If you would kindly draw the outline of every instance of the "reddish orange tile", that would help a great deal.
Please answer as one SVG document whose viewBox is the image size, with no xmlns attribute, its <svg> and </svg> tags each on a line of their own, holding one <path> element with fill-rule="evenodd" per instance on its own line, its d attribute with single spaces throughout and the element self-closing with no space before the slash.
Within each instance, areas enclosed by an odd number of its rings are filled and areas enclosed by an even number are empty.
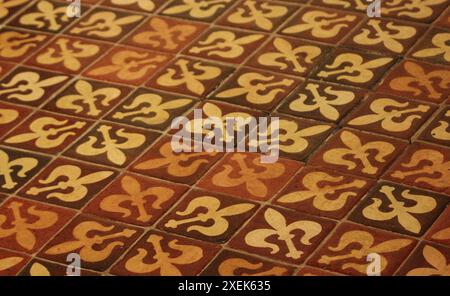
<svg viewBox="0 0 450 296">
<path fill-rule="evenodd" d="M 30 259 L 30 257 L 22 254 L 5 250 L 0 249 L 0 276 L 12 276 L 17 275 L 19 271 L 23 268 Z"/>
<path fill-rule="evenodd" d="M 449 246 L 450 246 L 450 207 L 447 207 L 437 220 L 434 223 L 428 232 L 425 238 L 427 240 L 431 241 Z"/>
<path fill-rule="evenodd" d="M 32 110 L 24 107 L 15 105 L 2 103 L 0 101 L 0 138 L 2 138 L 23 120 L 28 117 L 29 114 L 31 114 Z"/>
<path fill-rule="evenodd" d="M 0 38 L 1 44 L 0 49 L 0 60 L 3 60 L 11 62 L 22 62 L 35 52 L 44 44 L 49 40 L 49 35 L 40 33 L 33 33 L 16 29 L 8 28 L 4 28 L 0 30 Z"/>
</svg>

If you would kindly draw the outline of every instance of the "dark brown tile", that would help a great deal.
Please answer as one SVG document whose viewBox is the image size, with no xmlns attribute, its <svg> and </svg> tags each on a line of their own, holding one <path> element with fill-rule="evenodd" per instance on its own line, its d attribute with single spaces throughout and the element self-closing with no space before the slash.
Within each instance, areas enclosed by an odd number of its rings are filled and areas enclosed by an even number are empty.
<svg viewBox="0 0 450 296">
<path fill-rule="evenodd" d="M 31 114 L 32 110 L 18 105 L 7 104 L 0 102 L 0 139 L 5 137 L 9 131 L 10 131 L 16 126 L 23 120 L 28 117 L 29 114 Z"/>
<path fill-rule="evenodd" d="M 20 276 L 72 276 L 79 273 L 80 276 L 100 276 L 100 273 L 84 270 L 86 269 L 76 269 L 72 266 L 68 266 L 46 261 L 39 259 L 34 259 L 21 271 Z"/>
<path fill-rule="evenodd" d="M 425 129 L 421 134 L 419 138 L 425 141 L 447 146 L 450 146 L 450 128 L 449 130 L 450 122 L 450 107 L 444 107 L 439 113 Z"/>
<path fill-rule="evenodd" d="M 6 19 L 11 17 L 12 16 L 29 3 L 29 0 L 4 0 L 0 5 L 0 20 L 6 20 Z"/>
<path fill-rule="evenodd" d="M 433 29 L 427 33 L 425 37 L 413 48 L 410 54 L 411 57 L 416 59 L 423 60 L 440 65 L 450 65 L 450 56 L 448 46 L 447 44 L 450 42 L 450 31 L 446 31 L 439 29 Z"/>
<path fill-rule="evenodd" d="M 450 207 L 447 207 L 440 216 L 434 223 L 430 229 L 425 237 L 426 240 L 434 242 L 445 245 L 450 246 Z"/>
<path fill-rule="evenodd" d="M 450 249 L 435 244 L 431 244 L 421 243 L 421 244 L 408 259 L 396 275 L 419 276 L 449 276 Z"/>
<path fill-rule="evenodd" d="M 166 3 L 166 1 L 164 0 L 141 0 L 137 1 L 123 0 L 107 0 L 100 3 L 104 6 L 108 6 L 115 7 L 128 10 L 136 10 L 134 11 L 149 13 L 154 12 L 161 8 L 162 5 Z"/>
<path fill-rule="evenodd" d="M 195 2 L 191 2 L 190 0 L 173 0 L 169 5 L 165 6 L 161 13 L 164 15 L 172 16 L 181 18 L 207 22 L 211 22 L 216 19 L 223 14 L 226 9 L 235 3 L 233 0 L 224 0 L 206 1 L 199 4 Z"/>
<path fill-rule="evenodd" d="M 28 58 L 32 54 L 38 50 L 42 45 L 48 41 L 50 36 L 46 34 L 38 33 L 34 33 L 26 31 L 19 30 L 14 28 L 4 28 L 0 30 L 0 39 L 1 43 L 0 48 L 0 60 L 12 62 L 21 62 Z"/>
</svg>

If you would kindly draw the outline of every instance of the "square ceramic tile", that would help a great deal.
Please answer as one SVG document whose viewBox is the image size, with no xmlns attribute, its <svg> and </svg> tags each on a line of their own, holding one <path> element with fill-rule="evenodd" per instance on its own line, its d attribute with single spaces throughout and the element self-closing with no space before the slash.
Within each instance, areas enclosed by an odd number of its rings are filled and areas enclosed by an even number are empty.
<svg viewBox="0 0 450 296">
<path fill-rule="evenodd" d="M 167 5 L 161 12 L 164 15 L 187 19 L 195 20 L 196 21 L 211 22 L 218 18 L 221 15 L 231 6 L 236 2 L 232 0 L 226 0 L 204 1 L 200 4 L 193 2 L 189 0 L 174 0 Z"/>
<path fill-rule="evenodd" d="M 450 254 L 450 249 L 438 245 L 432 244 L 428 244 L 422 243 L 414 252 L 399 271 L 396 275 L 417 276 L 449 276 L 450 274 L 449 270 Z"/>
<path fill-rule="evenodd" d="M 450 31 L 446 30 L 434 29 L 427 33 L 423 39 L 412 49 L 409 55 L 413 58 L 426 61 L 440 65 L 450 65 L 450 57 L 448 51 L 448 43 L 450 39 Z"/>
<path fill-rule="evenodd" d="M 0 59 L 5 61 L 14 62 L 22 62 L 39 49 L 43 45 L 48 41 L 50 36 L 46 34 L 38 33 L 34 33 L 11 28 L 4 28 L 0 30 L 1 49 L 0 52 Z"/>
</svg>

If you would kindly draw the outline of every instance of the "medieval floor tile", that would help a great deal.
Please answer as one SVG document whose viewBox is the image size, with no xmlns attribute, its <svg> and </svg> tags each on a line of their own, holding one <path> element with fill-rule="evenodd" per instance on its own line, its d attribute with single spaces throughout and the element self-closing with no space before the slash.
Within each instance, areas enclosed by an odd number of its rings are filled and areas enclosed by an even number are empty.
<svg viewBox="0 0 450 296">
<path fill-rule="evenodd" d="M 398 272 L 397 275 L 418 276 L 450 276 L 450 249 L 438 245 L 425 243 L 421 243 L 421 244 Z"/>
<path fill-rule="evenodd" d="M 283 34 L 306 39 L 334 44 L 338 43 L 342 39 L 361 21 L 362 16 L 352 13 L 315 7 L 305 7 L 299 11 L 293 19 L 279 31 L 282 35 Z"/>
<path fill-rule="evenodd" d="M 201 274 L 204 276 L 275 276 L 292 275 L 293 271 L 293 268 L 276 263 L 271 262 L 251 256 L 228 250 L 223 250 L 208 266 Z"/>
<path fill-rule="evenodd" d="M 364 178 L 347 175 L 328 170 L 312 167 L 305 167 L 300 172 L 275 199 L 273 203 L 285 207 L 291 208 L 304 213 L 336 219 L 342 219 L 365 194 L 374 184 L 372 180 Z"/>
<path fill-rule="evenodd" d="M 142 230 L 127 225 L 125 226 L 83 215 L 80 215 L 70 222 L 59 234 L 54 237 L 38 255 L 38 257 L 64 264 L 67 264 L 67 256 L 74 252 L 80 255 L 81 262 L 81 266 L 87 269 L 99 271 L 104 271 L 112 265 L 142 234 Z"/>
<path fill-rule="evenodd" d="M 266 160 L 262 154 L 252 153 L 229 153 L 210 171 L 202 178 L 198 184 L 200 188 L 216 192 L 228 194 L 246 199 L 261 201 L 266 201 L 273 197 L 303 165 L 299 162 L 280 158 L 277 162 L 271 163 Z"/>
<path fill-rule="evenodd" d="M 159 133 L 124 126 L 105 122 L 101 122 L 91 129 L 85 136 L 80 139 L 63 154 L 66 156 L 109 166 L 114 166 L 122 168 L 127 166 L 150 146 L 160 135 Z"/>
<path fill-rule="evenodd" d="M 35 253 L 73 217 L 75 213 L 73 211 L 42 204 L 17 198 L 10 198 L 5 203 L 0 206 L 0 217 L 2 222 L 0 225 L 1 232 L 0 237 L 0 247 L 28 253 Z"/>
<path fill-rule="evenodd" d="M 307 76 L 318 62 L 321 61 L 330 50 L 328 47 L 314 43 L 290 38 L 274 37 L 250 59 L 247 63 L 248 66 L 259 68 L 265 70 L 279 72 L 283 74 L 288 74 L 296 76 Z"/>
<path fill-rule="evenodd" d="M 0 81 L 0 100 L 7 102 L 22 104 L 30 106 L 38 106 L 50 97 L 66 83 L 70 80 L 71 76 L 54 73 L 30 68 L 18 67 Z"/>
<path fill-rule="evenodd" d="M 100 119 L 131 92 L 131 88 L 119 85 L 83 79 L 77 79 L 69 85 L 53 99 L 48 102 L 43 108 L 54 112 L 67 114 L 78 117 L 82 117 L 90 119 Z"/>
<path fill-rule="evenodd" d="M 412 50 L 410 54 L 411 57 L 416 59 L 423 60 L 440 65 L 450 65 L 450 56 L 448 46 L 450 39 L 450 31 L 446 30 L 437 29 L 433 29 L 427 33 L 425 37 Z"/>
<path fill-rule="evenodd" d="M 167 2 L 166 0 L 143 0 L 138 1 L 122 0 L 106 0 L 101 3 L 101 5 L 115 7 L 128 10 L 133 10 L 135 11 L 149 13 L 157 11 L 163 4 Z"/>
<path fill-rule="evenodd" d="M 215 255 L 219 251 L 219 247 L 211 244 L 171 235 L 157 231 L 150 231 L 130 250 L 120 262 L 115 265 L 110 273 L 120 275 L 148 276 L 150 275 L 173 276 L 191 276 L 199 274 L 207 264 Z"/>
<path fill-rule="evenodd" d="M 17 275 L 19 271 L 23 268 L 30 259 L 30 257 L 22 254 L 5 250 L 0 249 L 0 276 L 12 276 Z"/>
<path fill-rule="evenodd" d="M 72 208 L 79 209 L 117 176 L 117 172 L 113 170 L 88 164 L 73 161 L 65 159 L 57 159 L 48 166 L 39 174 L 23 189 L 19 193 L 19 195 L 30 199 Z"/>
<path fill-rule="evenodd" d="M 419 138 L 425 141 L 447 146 L 450 146 L 450 128 L 449 130 L 450 122 L 450 107 L 444 107 L 440 112 L 425 129 L 422 133 Z"/>
<path fill-rule="evenodd" d="M 21 9 L 28 4 L 29 4 L 29 0 L 4 0 L 0 5 L 0 21 L 4 22 L 3 21 L 11 17 Z"/>
<path fill-rule="evenodd" d="M 0 102 L 0 139 L 5 137 L 8 132 L 10 131 L 31 114 L 32 110 L 21 106 L 9 104 L 4 103 Z"/>
<path fill-rule="evenodd" d="M 326 271 L 322 269 L 306 266 L 304 267 L 303 267 L 295 274 L 298 276 L 337 276 L 338 274 Z"/>
<path fill-rule="evenodd" d="M 382 177 L 385 179 L 391 180 L 396 182 L 423 188 L 444 193 L 450 196 L 450 149 L 424 143 L 416 142 L 409 146 L 406 150 L 396 161 L 391 167 L 389 171 Z"/>
<path fill-rule="evenodd" d="M 168 232 L 173 232 L 181 235 L 215 243 L 223 243 L 230 239 L 242 225 L 246 221 L 256 212 L 259 206 L 255 203 L 218 194 L 212 194 L 207 192 L 194 190 L 190 192 L 180 203 L 165 216 L 157 227 Z"/>
<path fill-rule="evenodd" d="M 382 95 L 377 94 L 371 96 L 361 104 L 359 108 L 355 108 L 344 121 L 344 125 L 357 129 L 377 133 L 379 133 L 398 138 L 406 139 L 410 139 L 432 114 L 436 110 L 436 106 L 393 97 L 386 95 Z"/>
<path fill-rule="evenodd" d="M 11 70 L 17 65 L 12 63 L 6 62 L 4 62 L 0 61 L 0 78 L 1 78 L 11 71 Z"/>
<path fill-rule="evenodd" d="M 164 15 L 199 21 L 208 22 L 212 22 L 220 16 L 231 6 L 236 2 L 232 0 L 226 0 L 204 1 L 201 6 L 197 5 L 193 5 L 190 0 L 173 0 L 169 5 L 165 6 L 161 13 Z"/>
<path fill-rule="evenodd" d="M 77 276 L 79 271 L 79 276 L 100 276 L 100 273 L 95 272 L 86 270 L 82 268 L 74 271 L 74 267 L 72 267 L 55 263 L 46 261 L 39 259 L 33 259 L 21 272 L 19 275 L 22 276 Z M 70 262 L 64 262 L 69 264 Z"/>
<path fill-rule="evenodd" d="M 262 208 L 230 243 L 230 247 L 277 260 L 293 264 L 301 264 L 317 247 L 333 228 L 335 223 L 330 221 L 290 211 L 282 210 L 269 207 Z"/>
<path fill-rule="evenodd" d="M 152 17 L 142 25 L 122 42 L 125 44 L 165 53 L 175 53 L 179 52 L 199 37 L 202 32 L 208 27 L 198 23 L 184 21 L 177 19 L 162 17 Z"/>
<path fill-rule="evenodd" d="M 144 226 L 150 226 L 165 213 L 173 204 L 179 200 L 189 187 L 161 181 L 126 173 L 120 176 L 87 205 L 83 210 L 83 212 L 92 214 L 101 217 L 105 217 L 115 221 Z"/>
<path fill-rule="evenodd" d="M 450 197 L 391 183 L 381 182 L 361 201 L 349 217 L 349 219 L 358 223 L 408 235 L 417 236 L 422 236 L 450 202 Z"/>
<path fill-rule="evenodd" d="M 441 16 L 437 22 L 436 21 L 436 25 L 443 28 L 450 29 L 450 9 L 447 8 L 447 11 L 441 14 Z"/>
<path fill-rule="evenodd" d="M 381 275 L 392 275 L 411 252 L 416 244 L 416 240 L 391 233 L 348 223 L 342 223 L 333 234 L 317 252 L 308 260 L 308 264 L 332 271 L 350 275 L 367 275 L 367 271 L 371 262 L 367 260 L 370 253 L 377 253 L 380 257 Z"/>
<path fill-rule="evenodd" d="M 279 112 L 291 114 L 297 116 L 315 119 L 325 121 L 339 122 L 364 96 L 364 92 L 359 89 L 326 83 L 313 81 L 307 81 L 292 93 L 282 104 L 278 109 Z"/>
<path fill-rule="evenodd" d="M 450 68 L 439 65 L 435 65 L 418 61 L 406 60 L 393 67 L 377 89 L 377 92 L 382 92 L 391 95 L 434 103 L 442 103 L 450 94 Z"/>
<path fill-rule="evenodd" d="M 283 75 L 271 73 L 250 68 L 243 68 L 238 71 L 212 95 L 210 97 L 211 99 L 218 100 L 261 110 L 272 110 L 279 102 L 290 94 L 292 90 L 300 84 L 300 80 L 291 78 Z"/>
<path fill-rule="evenodd" d="M 155 129 L 163 131 L 170 126 L 174 119 L 188 111 L 197 101 L 194 99 L 183 96 L 152 90 L 141 88 L 136 91 L 124 101 L 119 104 L 105 119 L 108 120 L 139 127 Z"/>
<path fill-rule="evenodd" d="M 348 129 L 342 129 L 325 143 L 311 158 L 309 162 L 310 165 L 319 166 L 339 171 L 350 174 L 374 178 L 380 176 L 393 160 L 397 158 L 407 145 L 407 143 L 400 140 Z"/>
<path fill-rule="evenodd" d="M 447 207 L 440 216 L 434 223 L 428 232 L 425 238 L 427 240 L 442 244 L 449 246 L 450 246 L 450 207 Z"/>
<path fill-rule="evenodd" d="M 0 30 L 0 39 L 1 43 L 0 48 L 0 60 L 11 62 L 22 62 L 39 49 L 42 45 L 48 41 L 50 36 L 46 34 L 38 33 L 33 33 L 26 31 L 19 30 L 15 28 L 4 28 Z"/>
</svg>

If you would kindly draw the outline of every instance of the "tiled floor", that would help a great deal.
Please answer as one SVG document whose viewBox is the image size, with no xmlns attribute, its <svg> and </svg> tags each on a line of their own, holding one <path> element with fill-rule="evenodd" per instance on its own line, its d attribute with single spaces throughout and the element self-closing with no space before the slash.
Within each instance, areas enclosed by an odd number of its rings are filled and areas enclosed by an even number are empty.
<svg viewBox="0 0 450 296">
<path fill-rule="evenodd" d="M 412 0 L 382 1 L 382 18 L 366 17 L 367 0 L 80 0 L 83 5 L 81 19 L 66 16 L 67 0 L 5 0 L 0 2 L 0 213 L 0 275 L 65 275 L 70 253 L 79 253 L 84 275 L 365 275 L 369 253 L 380 254 L 382 275 L 450 275 L 450 17 L 449 0 Z M 192 118 L 193 108 L 200 108 L 205 116 L 223 117 L 237 112 L 245 116 L 279 116 L 283 136 L 280 147 L 282 159 L 274 163 L 260 163 L 260 153 L 174 153 L 170 146 L 170 122 L 182 114 Z"/>
</svg>

